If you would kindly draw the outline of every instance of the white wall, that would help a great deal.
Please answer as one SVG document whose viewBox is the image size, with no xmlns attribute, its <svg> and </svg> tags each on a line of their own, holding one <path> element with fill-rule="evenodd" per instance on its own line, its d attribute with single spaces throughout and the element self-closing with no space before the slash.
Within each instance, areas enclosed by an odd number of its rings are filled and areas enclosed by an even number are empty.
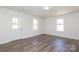
<svg viewBox="0 0 79 59">
<path fill-rule="evenodd" d="M 8 9 L 2 8 L 0 6 L 0 44 L 4 43 L 18 39 L 25 38 L 37 35 L 41 34 L 43 30 L 42 29 L 42 25 L 43 23 L 41 18 L 37 17 L 39 21 L 39 30 L 35 32 L 34 32 L 32 28 L 33 28 L 33 19 L 34 17 L 30 15 L 21 13 L 19 12 L 13 11 Z M 12 27 L 12 18 L 14 18 L 15 17 L 19 17 L 17 18 L 21 19 L 21 25 L 22 27 L 21 28 L 17 30 L 13 30 Z"/>
<path fill-rule="evenodd" d="M 48 34 L 55 35 L 63 37 L 71 38 L 75 39 L 79 39 L 79 11 L 78 13 L 74 13 L 69 15 L 67 15 L 56 17 L 50 17 L 45 20 L 45 28 L 44 31 L 45 29 L 44 33 Z M 56 20 L 59 19 L 64 19 L 64 28 L 65 26 L 64 31 L 65 32 L 57 32 L 56 29 Z"/>
<path fill-rule="evenodd" d="M 37 17 L 35 18 L 38 19 L 39 27 L 38 25 L 38 30 L 37 31 L 33 31 L 33 18 L 35 17 L 29 17 L 25 15 L 23 15 L 22 18 L 23 19 L 22 22 L 22 32 L 21 36 L 24 38 L 33 36 L 37 35 L 42 34 L 43 30 L 43 25 L 42 27 L 43 23 L 43 20 L 41 18 Z"/>
</svg>

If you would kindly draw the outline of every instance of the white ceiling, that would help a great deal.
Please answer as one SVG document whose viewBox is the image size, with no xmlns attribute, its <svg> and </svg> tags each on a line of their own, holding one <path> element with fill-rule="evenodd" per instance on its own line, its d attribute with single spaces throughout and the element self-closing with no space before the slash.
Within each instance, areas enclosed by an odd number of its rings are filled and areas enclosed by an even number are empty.
<svg viewBox="0 0 79 59">
<path fill-rule="evenodd" d="M 76 12 L 79 12 L 79 6 L 48 6 L 51 8 L 49 10 L 45 10 L 44 7 L 45 6 L 4 6 L 4 8 L 6 8 L 17 11 L 29 14 L 35 16 L 43 17 L 44 18 L 53 16 L 57 16 L 69 14 Z"/>
</svg>

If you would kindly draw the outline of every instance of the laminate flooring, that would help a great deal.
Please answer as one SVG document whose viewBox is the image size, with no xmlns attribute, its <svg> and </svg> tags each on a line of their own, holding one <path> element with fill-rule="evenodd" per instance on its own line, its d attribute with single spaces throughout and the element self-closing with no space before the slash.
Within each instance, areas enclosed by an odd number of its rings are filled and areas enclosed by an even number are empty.
<svg viewBox="0 0 79 59">
<path fill-rule="evenodd" d="M 43 34 L 39 35 L 28 38 L 21 39 L 13 41 L 0 45 L 0 52 L 78 52 L 79 50 L 79 40 L 65 38 L 61 37 L 54 36 L 52 35 Z"/>
</svg>

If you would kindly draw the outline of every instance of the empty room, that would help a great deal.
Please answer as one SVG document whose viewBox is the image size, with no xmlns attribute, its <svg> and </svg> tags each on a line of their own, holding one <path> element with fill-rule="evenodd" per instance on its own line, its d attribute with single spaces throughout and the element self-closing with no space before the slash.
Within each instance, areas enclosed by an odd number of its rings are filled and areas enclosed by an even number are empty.
<svg viewBox="0 0 79 59">
<path fill-rule="evenodd" d="M 0 52 L 79 52 L 79 6 L 0 6 Z"/>
</svg>

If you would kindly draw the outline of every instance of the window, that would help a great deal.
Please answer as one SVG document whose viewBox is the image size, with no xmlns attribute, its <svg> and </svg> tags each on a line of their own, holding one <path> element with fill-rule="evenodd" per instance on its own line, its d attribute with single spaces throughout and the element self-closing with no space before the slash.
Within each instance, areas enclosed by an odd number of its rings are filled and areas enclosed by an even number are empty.
<svg viewBox="0 0 79 59">
<path fill-rule="evenodd" d="M 37 31 L 38 29 L 38 20 L 37 19 L 33 19 L 33 31 Z"/>
<path fill-rule="evenodd" d="M 58 19 L 57 22 L 57 31 L 61 31 L 60 32 L 64 31 L 64 19 Z"/>
<path fill-rule="evenodd" d="M 19 19 L 17 18 L 12 18 L 12 29 L 18 29 L 19 23 Z"/>
</svg>

